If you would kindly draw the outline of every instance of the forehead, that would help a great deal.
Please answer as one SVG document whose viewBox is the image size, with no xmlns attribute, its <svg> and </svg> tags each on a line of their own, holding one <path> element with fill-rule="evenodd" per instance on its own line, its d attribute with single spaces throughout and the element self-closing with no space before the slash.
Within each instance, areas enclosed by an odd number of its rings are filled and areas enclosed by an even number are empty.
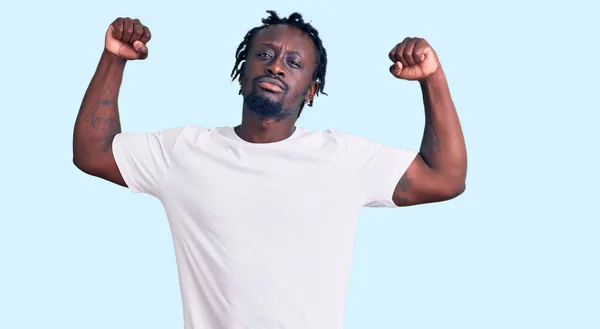
<svg viewBox="0 0 600 329">
<path fill-rule="evenodd" d="M 315 57 L 316 48 L 311 38 L 300 29 L 290 25 L 281 24 L 279 25 L 273 25 L 260 30 L 253 39 L 252 46 L 257 46 L 263 44 L 271 44 L 275 47 L 282 47 L 289 51 L 295 51 L 299 53 L 304 57 L 311 58 Z"/>
</svg>

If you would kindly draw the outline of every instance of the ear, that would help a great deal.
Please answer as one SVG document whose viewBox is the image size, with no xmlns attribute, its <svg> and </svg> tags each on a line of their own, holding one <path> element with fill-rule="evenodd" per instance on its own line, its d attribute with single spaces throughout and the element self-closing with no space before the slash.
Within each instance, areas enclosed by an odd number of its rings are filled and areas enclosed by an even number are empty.
<svg viewBox="0 0 600 329">
<path fill-rule="evenodd" d="M 313 81 L 309 87 L 306 95 L 304 101 L 306 102 L 304 103 L 309 103 L 314 97 L 316 93 L 318 85 L 316 81 Z"/>
</svg>

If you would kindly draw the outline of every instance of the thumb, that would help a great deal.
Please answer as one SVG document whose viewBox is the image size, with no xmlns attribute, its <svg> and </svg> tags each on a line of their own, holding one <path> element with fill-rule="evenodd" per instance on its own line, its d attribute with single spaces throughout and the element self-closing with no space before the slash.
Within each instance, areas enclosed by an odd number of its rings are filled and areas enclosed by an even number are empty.
<svg viewBox="0 0 600 329">
<path fill-rule="evenodd" d="M 402 63 L 399 61 L 396 62 L 389 67 L 390 71 L 394 76 L 399 77 L 403 67 Z"/>
<path fill-rule="evenodd" d="M 133 43 L 133 47 L 138 54 L 140 58 L 140 59 L 144 59 L 148 57 L 148 50 L 147 46 L 143 43 L 140 41 L 138 40 Z"/>
</svg>

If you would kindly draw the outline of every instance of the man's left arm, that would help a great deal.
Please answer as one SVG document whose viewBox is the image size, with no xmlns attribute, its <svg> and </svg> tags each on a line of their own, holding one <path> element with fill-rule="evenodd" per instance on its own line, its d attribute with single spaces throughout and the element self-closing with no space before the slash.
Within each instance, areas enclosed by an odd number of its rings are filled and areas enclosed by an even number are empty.
<svg viewBox="0 0 600 329">
<path fill-rule="evenodd" d="M 405 206 L 444 201 L 454 198 L 463 193 L 466 187 L 467 157 L 466 147 L 460 122 L 450 92 L 446 77 L 435 52 L 428 42 L 419 38 L 407 38 L 392 49 L 389 55 L 393 63 L 389 71 L 399 79 L 418 81 L 422 90 L 425 115 L 425 127 L 420 149 L 418 154 L 398 182 L 393 193 L 393 201 L 398 206 Z"/>
</svg>

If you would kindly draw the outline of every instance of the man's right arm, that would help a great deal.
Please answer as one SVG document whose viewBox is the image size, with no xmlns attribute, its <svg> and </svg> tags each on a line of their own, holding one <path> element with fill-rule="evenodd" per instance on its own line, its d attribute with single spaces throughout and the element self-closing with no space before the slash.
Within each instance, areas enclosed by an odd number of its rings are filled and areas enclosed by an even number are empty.
<svg viewBox="0 0 600 329">
<path fill-rule="evenodd" d="M 73 162 L 80 170 L 94 176 L 99 177 L 123 186 L 127 186 L 116 163 L 112 148 L 112 143 L 116 135 L 121 132 L 118 108 L 118 97 L 124 70 L 127 60 L 142 59 L 147 58 L 147 49 L 145 45 L 150 39 L 150 33 L 147 27 L 143 26 L 137 19 L 119 18 L 110 25 L 106 35 L 105 47 L 94 75 L 85 94 L 75 122 L 73 137 Z"/>
<path fill-rule="evenodd" d="M 126 61 L 112 54 L 105 50 L 102 55 L 96 71 L 85 94 L 75 123 L 73 139 L 73 162 L 81 170 L 91 175 L 99 177 L 123 186 L 126 186 L 115 162 L 112 150 L 112 142 L 115 135 L 121 132 L 117 100 Z"/>
</svg>

